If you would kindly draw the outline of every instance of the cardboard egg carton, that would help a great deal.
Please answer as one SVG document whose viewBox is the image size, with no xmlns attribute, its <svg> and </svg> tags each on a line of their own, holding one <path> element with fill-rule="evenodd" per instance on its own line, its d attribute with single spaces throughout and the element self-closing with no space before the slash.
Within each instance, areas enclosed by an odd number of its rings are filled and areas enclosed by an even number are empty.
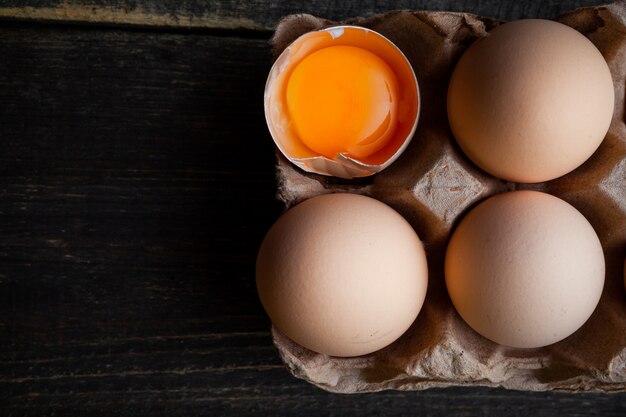
<svg viewBox="0 0 626 417">
<path fill-rule="evenodd" d="M 281 357 L 294 375 L 329 391 L 345 393 L 375 391 L 387 389 L 412 390 L 459 385 L 500 386 L 518 390 L 626 391 L 626 301 L 623 279 L 624 257 L 626 253 L 626 128 L 624 122 L 624 92 L 626 73 L 626 3 L 577 10 L 555 19 L 580 31 L 596 45 L 608 62 L 614 80 L 616 103 L 611 127 L 601 146 L 586 163 L 566 176 L 540 184 L 518 184 L 497 179 L 477 168 L 456 145 L 447 122 L 446 96 L 449 79 L 455 64 L 468 45 L 502 22 L 470 14 L 441 12 L 395 12 L 341 22 L 371 28 L 392 40 L 407 56 L 416 73 L 421 93 L 421 115 L 414 138 L 402 156 L 388 168 L 375 176 L 354 180 L 347 180 L 304 173 L 278 154 L 278 196 L 288 207 L 316 195 L 335 192 L 347 192 L 369 195 L 390 205 L 409 221 L 425 244 L 429 266 L 429 287 L 425 303 L 417 319 L 406 333 L 390 346 L 372 354 L 354 358 L 335 358 L 310 351 L 294 343 L 274 328 L 272 337 Z M 445 249 L 453 228 L 471 208 L 491 195 L 516 189 L 534 189 L 558 196 L 576 207 L 593 225 L 603 245 L 606 261 L 606 280 L 602 296 L 596 311 L 583 327 L 565 340 L 544 348 L 518 349 L 501 346 L 482 337 L 467 326 L 454 309 L 446 291 L 443 270 Z M 276 56 L 301 34 L 337 23 L 306 15 L 288 16 L 280 23 L 272 40 Z"/>
</svg>

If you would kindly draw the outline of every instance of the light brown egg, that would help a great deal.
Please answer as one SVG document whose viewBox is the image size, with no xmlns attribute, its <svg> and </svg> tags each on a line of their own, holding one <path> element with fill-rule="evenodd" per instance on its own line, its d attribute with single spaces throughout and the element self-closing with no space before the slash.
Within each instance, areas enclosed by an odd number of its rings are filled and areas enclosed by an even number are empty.
<svg viewBox="0 0 626 417">
<path fill-rule="evenodd" d="M 452 75 L 448 92 L 448 117 L 453 134 L 463 151 L 476 165 L 495 176 L 506 180 L 528 183 L 547 181 L 561 176 L 575 169 L 589 158 L 600 145 L 611 123 L 614 104 L 614 92 L 611 74 L 604 58 L 594 45 L 583 35 L 570 27 L 553 21 L 529 19 L 507 23 L 494 29 L 488 36 L 475 42 L 462 56 Z"/>
<path fill-rule="evenodd" d="M 605 267 L 602 246 L 593 228 L 580 212 L 560 198 L 534 191 L 517 191 L 497 195 L 478 205 L 462 220 L 449 242 L 445 260 L 445 279 L 452 302 L 463 319 L 475 330 L 486 338 L 503 345 L 525 348 L 546 346 L 566 338 L 582 326 L 593 312 L 600 299 L 604 283 Z"/>
<path fill-rule="evenodd" d="M 410 63 L 400 49 L 384 36 L 370 29 L 356 26 L 336 26 L 306 33 L 298 38 L 282 52 L 270 70 L 265 88 L 264 101 L 266 121 L 274 142 L 285 157 L 304 171 L 347 178 L 352 178 L 372 175 L 388 167 L 407 147 L 415 131 L 421 106 L 418 83 Z"/>
<path fill-rule="evenodd" d="M 351 194 L 332 194 L 312 198 L 292 208 L 279 219 L 268 232 L 259 251 L 256 268 L 257 288 L 263 305 L 275 326 L 292 340 L 311 350 L 329 355 L 346 357 L 367 354 L 387 346 L 403 334 L 417 317 L 425 297 L 427 286 L 427 265 L 422 243 L 408 222 L 390 207 L 372 198 Z"/>
</svg>

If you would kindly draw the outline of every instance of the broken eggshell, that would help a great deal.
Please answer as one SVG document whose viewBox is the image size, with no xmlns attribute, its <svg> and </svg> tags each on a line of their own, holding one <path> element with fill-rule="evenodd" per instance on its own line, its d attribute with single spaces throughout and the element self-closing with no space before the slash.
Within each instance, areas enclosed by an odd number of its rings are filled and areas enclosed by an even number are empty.
<svg viewBox="0 0 626 417">
<path fill-rule="evenodd" d="M 266 83 L 264 97 L 265 116 L 272 138 L 283 155 L 295 165 L 308 172 L 350 179 L 372 175 L 384 169 L 394 162 L 407 147 L 416 129 L 420 107 L 419 88 L 415 74 L 407 58 L 396 45 L 378 33 L 366 28 L 354 26 L 337 26 L 307 33 L 301 36 L 285 49 L 272 66 Z M 339 153 L 332 159 L 317 153 L 303 143 L 289 117 L 284 98 L 289 77 L 299 63 L 314 52 L 330 46 L 356 46 L 372 53 L 383 60 L 393 71 L 399 81 L 398 96 L 398 118 L 394 132 L 388 143 L 372 154 L 364 157 L 358 158 L 346 152 Z"/>
</svg>

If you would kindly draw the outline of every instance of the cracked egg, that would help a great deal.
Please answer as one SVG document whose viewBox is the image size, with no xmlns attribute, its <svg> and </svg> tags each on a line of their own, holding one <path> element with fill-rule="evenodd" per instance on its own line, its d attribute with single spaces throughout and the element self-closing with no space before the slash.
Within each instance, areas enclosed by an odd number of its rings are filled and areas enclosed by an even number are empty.
<svg viewBox="0 0 626 417">
<path fill-rule="evenodd" d="M 395 161 L 408 145 L 416 129 L 420 104 L 418 83 L 411 65 L 401 50 L 385 37 L 369 29 L 355 26 L 336 26 L 305 34 L 296 39 L 278 58 L 270 71 L 265 89 L 264 100 L 266 120 L 271 134 L 279 150 L 295 165 L 308 172 L 344 178 L 365 177 L 381 171 Z"/>
</svg>

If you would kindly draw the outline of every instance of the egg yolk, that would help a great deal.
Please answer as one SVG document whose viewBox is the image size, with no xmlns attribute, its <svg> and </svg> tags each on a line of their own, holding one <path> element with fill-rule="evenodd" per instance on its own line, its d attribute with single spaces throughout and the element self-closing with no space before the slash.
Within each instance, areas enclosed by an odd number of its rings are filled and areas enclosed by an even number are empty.
<svg viewBox="0 0 626 417">
<path fill-rule="evenodd" d="M 290 118 L 297 134 L 303 143 L 312 150 L 332 159 L 341 152 L 359 158 L 367 157 L 384 147 L 392 137 L 397 123 L 398 91 L 398 81 L 393 71 L 381 58 L 362 48 L 350 46 L 331 46 L 316 51 L 305 58 L 296 66 L 288 80 L 286 90 L 286 103 Z"/>
</svg>

